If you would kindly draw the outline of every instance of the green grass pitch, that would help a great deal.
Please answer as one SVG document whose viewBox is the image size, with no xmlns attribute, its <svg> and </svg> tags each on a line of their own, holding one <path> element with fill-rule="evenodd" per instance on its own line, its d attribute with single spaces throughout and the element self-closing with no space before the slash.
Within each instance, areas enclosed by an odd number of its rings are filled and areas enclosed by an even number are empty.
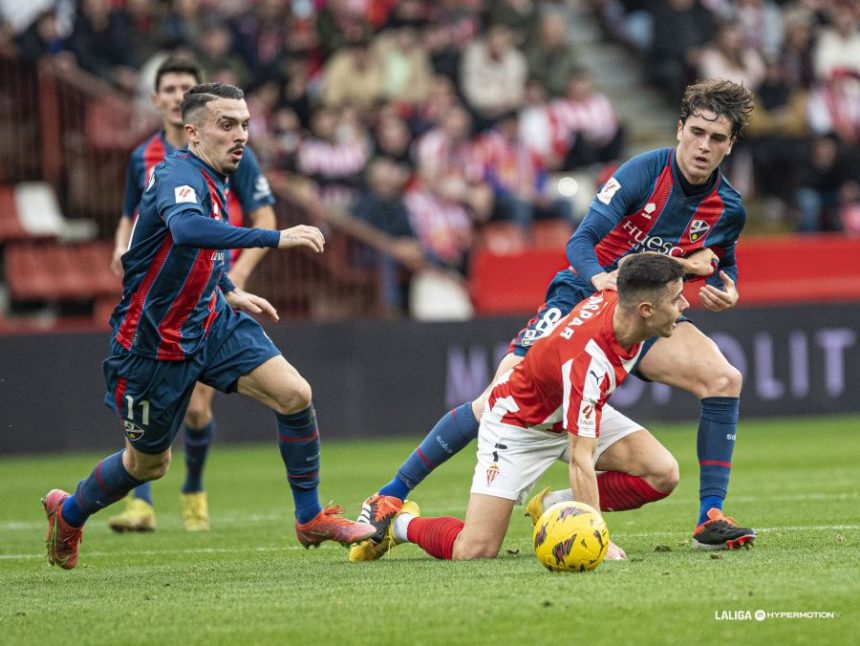
<svg viewBox="0 0 860 646">
<path fill-rule="evenodd" d="M 727 511 L 760 531 L 755 549 L 716 554 L 693 552 L 688 545 L 697 503 L 698 471 L 695 460 L 695 428 L 691 425 L 662 427 L 656 433 L 681 463 L 682 483 L 670 498 L 636 511 L 606 514 L 612 538 L 628 552 L 629 562 L 605 564 L 590 574 L 551 574 L 538 565 L 530 547 L 531 525 L 516 511 L 499 560 L 466 563 L 436 562 L 415 546 L 403 544 L 379 562 L 351 564 L 338 544 L 307 551 L 298 546 L 292 527 L 292 506 L 276 445 L 235 448 L 216 444 L 210 456 L 207 483 L 213 528 L 206 534 L 185 534 L 178 517 L 179 458 L 167 478 L 154 486 L 159 526 L 153 535 L 114 535 L 105 527 L 110 508 L 89 521 L 77 570 L 65 571 L 48 566 L 43 555 L 44 516 L 38 499 L 51 487 L 73 488 L 100 455 L 0 458 L 0 643 L 7 644 L 577 644 L 586 639 L 606 644 L 781 643 L 855 644 L 860 628 L 860 502 L 858 498 L 858 417 L 841 417 L 741 422 Z M 386 480 L 416 441 L 324 442 L 321 492 L 355 514 L 362 499 Z M 414 492 L 426 515 L 463 515 L 475 454 L 467 449 Z M 543 481 L 556 488 L 565 485 L 566 470 L 558 465 Z M 836 613 L 819 618 L 778 616 L 791 613 Z M 753 618 L 756 609 L 769 613 L 762 622 Z"/>
</svg>

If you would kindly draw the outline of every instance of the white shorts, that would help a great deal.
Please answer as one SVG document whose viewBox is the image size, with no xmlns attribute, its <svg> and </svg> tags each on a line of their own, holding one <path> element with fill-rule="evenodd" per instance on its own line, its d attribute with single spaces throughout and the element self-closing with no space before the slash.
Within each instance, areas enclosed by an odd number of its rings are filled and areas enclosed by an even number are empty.
<svg viewBox="0 0 860 646">
<path fill-rule="evenodd" d="M 569 440 L 567 432 L 557 433 L 522 428 L 501 423 L 496 415 L 486 410 L 482 417 L 478 437 L 477 462 L 470 492 L 512 500 L 520 504 L 526 501 L 533 486 L 551 465 L 558 460 L 569 461 Z M 600 431 L 594 456 L 595 465 L 604 451 L 616 442 L 630 434 L 644 428 L 607 404 L 603 409 Z"/>
</svg>

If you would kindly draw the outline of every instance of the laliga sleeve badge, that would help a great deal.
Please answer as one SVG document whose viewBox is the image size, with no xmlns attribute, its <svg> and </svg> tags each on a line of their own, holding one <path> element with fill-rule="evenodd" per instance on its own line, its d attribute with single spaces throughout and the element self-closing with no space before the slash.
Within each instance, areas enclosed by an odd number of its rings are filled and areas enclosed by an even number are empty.
<svg viewBox="0 0 860 646">
<path fill-rule="evenodd" d="M 608 205 L 617 191 L 621 188 L 621 185 L 615 177 L 611 177 L 606 183 L 597 195 L 597 199 L 604 204 Z"/>
<path fill-rule="evenodd" d="M 187 185 L 183 185 L 175 188 L 175 203 L 196 203 L 198 202 L 196 193 L 193 187 Z"/>
</svg>

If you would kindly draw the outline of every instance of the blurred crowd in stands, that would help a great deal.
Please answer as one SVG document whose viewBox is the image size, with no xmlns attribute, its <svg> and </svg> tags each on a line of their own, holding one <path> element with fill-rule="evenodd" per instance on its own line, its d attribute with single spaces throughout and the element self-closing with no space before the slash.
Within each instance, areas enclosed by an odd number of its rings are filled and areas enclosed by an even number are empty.
<svg viewBox="0 0 860 646">
<path fill-rule="evenodd" d="M 627 156 L 624 129 L 609 98 L 597 91 L 579 46 L 570 41 L 572 13 L 568 2 L 521 0 L 33 0 L 1 0 L 0 48 L 30 62 L 52 57 L 56 65 L 78 65 L 146 106 L 155 69 L 168 55 L 190 56 L 200 64 L 208 79 L 234 83 L 246 89 L 251 113 L 251 144 L 269 171 L 288 173 L 298 202 L 347 211 L 397 239 L 397 254 L 419 256 L 461 273 L 485 223 L 503 222 L 526 241 L 535 221 L 553 219 L 575 225 L 581 214 L 550 180 L 555 174 L 586 171 L 598 178 Z M 730 177 L 747 178 L 738 189 L 766 200 L 769 214 L 802 231 L 860 229 L 860 165 L 860 2 L 846 0 L 580 0 L 600 17 L 606 37 L 627 46 L 648 80 L 665 93 L 668 107 L 678 105 L 685 85 L 698 78 L 726 77 L 754 89 L 758 106 L 749 130 L 731 157 Z"/>
</svg>

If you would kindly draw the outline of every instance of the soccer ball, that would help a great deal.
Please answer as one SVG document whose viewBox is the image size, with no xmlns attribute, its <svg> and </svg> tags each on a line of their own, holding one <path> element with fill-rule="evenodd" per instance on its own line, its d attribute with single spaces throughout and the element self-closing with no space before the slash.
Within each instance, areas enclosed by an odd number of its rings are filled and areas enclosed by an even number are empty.
<svg viewBox="0 0 860 646">
<path fill-rule="evenodd" d="M 545 510 L 534 527 L 533 534 L 533 542 L 536 556 L 539 562 L 549 570 L 559 572 L 578 572 L 595 569 L 603 562 L 610 540 L 607 525 L 599 512 L 590 506 L 579 502 L 560 502 Z"/>
</svg>

